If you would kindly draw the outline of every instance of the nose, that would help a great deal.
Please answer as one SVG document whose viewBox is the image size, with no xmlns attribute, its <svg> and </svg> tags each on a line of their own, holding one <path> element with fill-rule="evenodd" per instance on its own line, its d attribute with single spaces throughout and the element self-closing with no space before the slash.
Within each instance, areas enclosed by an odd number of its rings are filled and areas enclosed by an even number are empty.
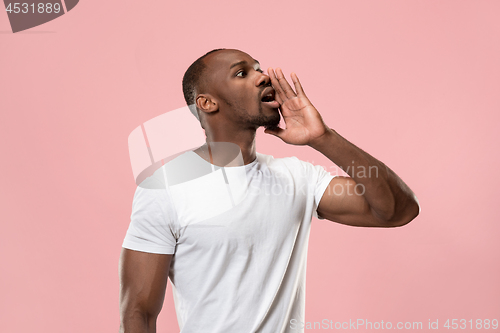
<svg viewBox="0 0 500 333">
<path fill-rule="evenodd" d="M 270 85 L 270 78 L 268 75 L 263 73 L 259 73 L 258 77 L 257 78 L 256 85 L 259 86 L 266 86 Z"/>
</svg>

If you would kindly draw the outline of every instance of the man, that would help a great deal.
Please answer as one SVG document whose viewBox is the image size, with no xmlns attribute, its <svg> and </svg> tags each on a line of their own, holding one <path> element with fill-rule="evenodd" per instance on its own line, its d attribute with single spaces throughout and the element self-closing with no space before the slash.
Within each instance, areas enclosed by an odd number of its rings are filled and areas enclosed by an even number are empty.
<svg viewBox="0 0 500 333">
<path fill-rule="evenodd" d="M 420 208 L 416 197 L 406 184 L 387 166 L 349 142 L 324 123 L 319 113 L 307 98 L 296 74 L 291 75 L 295 90 L 289 84 L 280 69 L 268 68 L 268 75 L 264 74 L 258 62 L 249 55 L 238 50 L 218 49 L 208 53 L 193 63 L 184 76 L 183 87 L 187 104 L 196 106 L 192 109 L 206 132 L 207 145 L 189 153 L 186 158 L 215 167 L 216 143 L 227 143 L 236 146 L 242 163 L 232 169 L 219 165 L 227 185 L 233 181 L 230 172 L 244 170 L 246 187 L 244 199 L 205 219 L 195 218 L 196 204 L 184 204 L 189 197 L 181 192 L 147 190 L 138 188 L 135 196 L 131 223 L 124 242 L 120 263 L 121 289 L 120 294 L 121 332 L 156 332 L 156 319 L 162 307 L 168 276 L 172 282 L 177 315 L 181 332 L 299 332 L 292 323 L 304 322 L 305 294 L 305 265 L 311 218 L 316 216 L 347 225 L 370 227 L 396 227 L 405 225 L 419 214 Z M 265 132 L 280 137 L 286 144 L 307 145 L 323 154 L 338 166 L 351 166 L 346 171 L 351 177 L 334 177 L 321 168 L 294 158 L 277 159 L 256 152 L 255 142 L 256 128 L 266 126 Z M 210 188 L 208 177 L 197 179 L 204 188 Z M 287 128 L 278 128 L 281 113 Z M 371 176 L 355 170 L 372 170 Z M 222 191 L 213 193 L 216 198 L 222 198 Z M 212 200 L 210 194 L 197 201 Z"/>
</svg>

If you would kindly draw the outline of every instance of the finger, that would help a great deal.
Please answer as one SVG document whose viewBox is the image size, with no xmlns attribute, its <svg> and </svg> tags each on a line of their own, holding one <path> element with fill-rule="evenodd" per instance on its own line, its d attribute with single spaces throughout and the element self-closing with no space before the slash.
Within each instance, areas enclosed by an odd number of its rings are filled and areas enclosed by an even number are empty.
<svg viewBox="0 0 500 333">
<path fill-rule="evenodd" d="M 276 70 L 278 82 L 280 83 L 280 85 L 284 92 L 287 99 L 289 99 L 297 96 L 296 95 L 295 93 L 284 76 L 284 75 L 281 69 L 279 68 L 276 69 Z"/>
<path fill-rule="evenodd" d="M 278 137 L 282 139 L 282 134 L 285 130 L 279 127 L 275 127 L 277 128 L 272 128 L 266 129 L 263 131 L 267 134 L 270 134 Z"/>
<path fill-rule="evenodd" d="M 279 94 L 275 94 L 275 100 L 281 105 L 283 105 L 284 101 L 283 100 Z"/>
<path fill-rule="evenodd" d="M 295 73 L 291 73 L 292 80 L 294 84 L 296 92 L 297 92 L 297 96 L 304 97 L 306 97 L 305 93 L 302 87 L 297 75 Z"/>
<path fill-rule="evenodd" d="M 268 68 L 268 74 L 271 80 L 271 83 L 275 91 L 275 99 L 282 105 L 284 101 L 286 98 L 285 94 L 281 88 L 281 87 L 277 79 L 276 74 L 272 68 Z"/>
</svg>

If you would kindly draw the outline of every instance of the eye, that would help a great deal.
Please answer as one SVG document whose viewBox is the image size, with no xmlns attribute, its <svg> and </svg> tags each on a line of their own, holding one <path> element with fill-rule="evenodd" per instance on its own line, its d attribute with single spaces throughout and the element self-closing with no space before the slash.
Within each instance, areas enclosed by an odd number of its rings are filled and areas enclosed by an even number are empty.
<svg viewBox="0 0 500 333">
<path fill-rule="evenodd" d="M 257 69 L 258 72 L 263 73 L 263 70 L 259 68 L 260 69 Z"/>
<path fill-rule="evenodd" d="M 241 70 L 237 72 L 236 75 L 237 76 L 244 77 L 246 75 L 246 71 L 245 70 Z M 243 75 L 240 75 L 241 74 Z"/>
</svg>

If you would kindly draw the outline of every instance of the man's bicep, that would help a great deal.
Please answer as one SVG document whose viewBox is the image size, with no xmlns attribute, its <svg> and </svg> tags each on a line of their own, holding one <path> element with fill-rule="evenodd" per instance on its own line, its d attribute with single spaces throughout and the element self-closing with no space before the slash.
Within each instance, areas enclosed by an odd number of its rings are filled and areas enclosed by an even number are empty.
<svg viewBox="0 0 500 333">
<path fill-rule="evenodd" d="M 352 178 L 337 176 L 331 180 L 320 201 L 317 211 L 320 216 L 334 222 L 353 226 L 376 227 L 383 226 L 383 221 L 374 216 L 367 201 L 363 195 L 363 188 L 356 183 Z"/>
<path fill-rule="evenodd" d="M 164 299 L 172 254 L 160 254 L 143 252 L 122 248 L 119 263 L 120 289 L 120 312 L 123 321 L 129 316 L 140 314 L 139 315 L 155 318 L 159 313 L 162 307 Z"/>
</svg>

